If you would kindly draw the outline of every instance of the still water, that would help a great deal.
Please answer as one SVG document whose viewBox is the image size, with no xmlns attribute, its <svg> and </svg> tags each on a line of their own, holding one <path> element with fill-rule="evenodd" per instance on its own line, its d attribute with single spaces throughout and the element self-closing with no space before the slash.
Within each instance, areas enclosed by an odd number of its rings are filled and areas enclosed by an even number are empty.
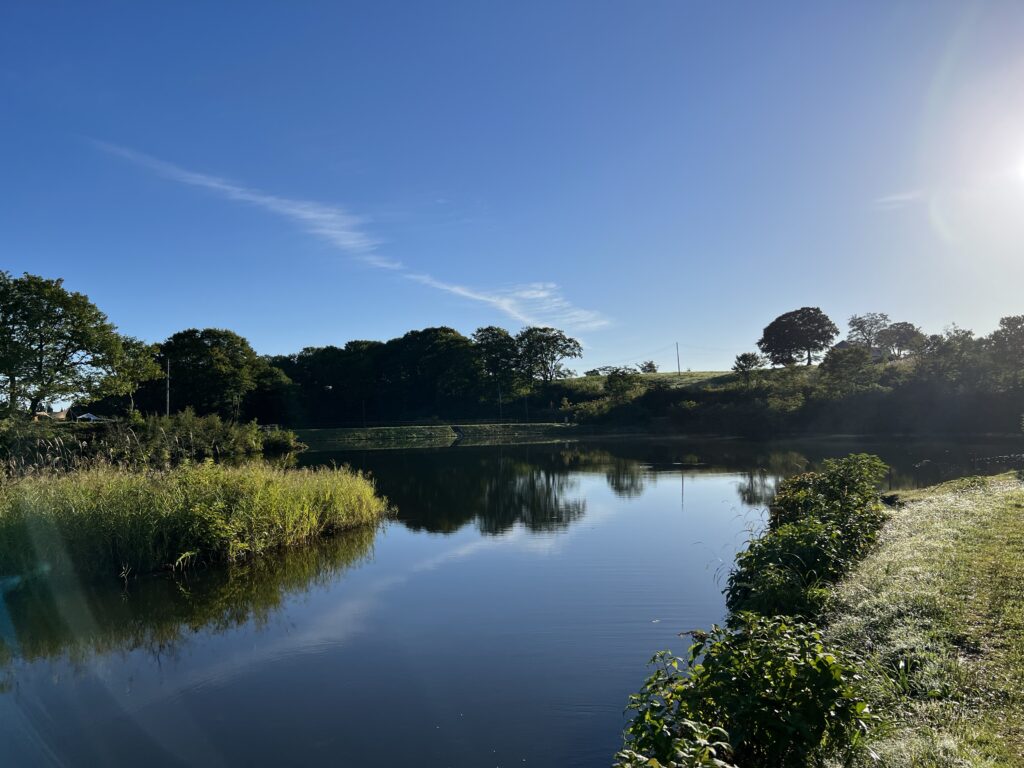
<svg viewBox="0 0 1024 768">
<path fill-rule="evenodd" d="M 978 469 L 995 471 L 1018 446 L 880 445 L 821 443 L 814 446 L 622 441 L 607 443 L 392 451 L 306 456 L 304 462 L 344 462 L 368 471 L 397 508 L 397 517 L 374 531 L 362 531 L 230 569 L 210 569 L 179 580 L 159 577 L 101 584 L 12 582 L 0 585 L 0 762 L 4 765 L 147 765 L 606 766 L 620 742 L 624 704 L 646 675 L 645 663 L 657 648 L 683 649 L 679 631 L 709 626 L 725 614 L 721 592 L 733 555 L 759 527 L 778 479 L 850 450 L 876 451 L 893 464 L 892 486 L 921 485 Z"/>
</svg>

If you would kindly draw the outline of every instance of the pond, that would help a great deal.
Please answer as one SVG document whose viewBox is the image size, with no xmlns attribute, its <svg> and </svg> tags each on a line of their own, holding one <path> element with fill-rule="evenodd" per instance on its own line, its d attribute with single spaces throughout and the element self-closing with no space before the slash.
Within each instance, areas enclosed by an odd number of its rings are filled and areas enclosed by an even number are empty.
<svg viewBox="0 0 1024 768">
<path fill-rule="evenodd" d="M 162 577 L 98 584 L 8 581 L 0 614 L 0 754 L 5 765 L 162 765 L 603 766 L 619 746 L 625 705 L 646 674 L 646 661 L 658 648 L 684 649 L 679 632 L 708 626 L 724 617 L 722 589 L 733 556 L 760 524 L 778 479 L 854 449 L 877 452 L 895 466 L 887 484 L 902 488 L 1013 464 L 1020 445 L 867 444 L 833 441 L 802 445 L 626 440 L 610 442 L 306 455 L 303 462 L 344 462 L 369 471 L 397 508 L 397 517 L 374 531 L 360 531 L 236 567 L 198 571 L 178 580 Z"/>
</svg>

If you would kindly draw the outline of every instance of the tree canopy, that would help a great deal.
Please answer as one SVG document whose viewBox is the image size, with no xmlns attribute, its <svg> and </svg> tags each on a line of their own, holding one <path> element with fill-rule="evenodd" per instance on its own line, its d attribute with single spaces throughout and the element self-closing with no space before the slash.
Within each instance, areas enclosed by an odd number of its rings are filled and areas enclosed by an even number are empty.
<svg viewBox="0 0 1024 768">
<path fill-rule="evenodd" d="M 774 365 L 790 365 L 802 358 L 806 360 L 806 365 L 811 365 L 815 357 L 828 348 L 839 332 L 838 328 L 819 307 L 804 307 L 779 316 L 766 327 L 757 345 Z"/>
<path fill-rule="evenodd" d="M 122 340 L 106 316 L 85 295 L 64 289 L 62 279 L 49 279 L 25 273 L 21 278 L 12 278 L 9 273 L 0 272 L 0 373 L 8 411 L 13 413 L 25 405 L 30 413 L 53 401 L 95 396 L 114 372 L 116 364 L 123 354 Z"/>
<path fill-rule="evenodd" d="M 519 351 L 519 365 L 528 380 L 536 380 L 547 383 L 573 374 L 563 366 L 562 361 L 568 358 L 577 358 L 582 356 L 582 348 L 579 342 L 557 329 L 549 327 L 529 327 L 522 330 L 515 338 Z"/>
</svg>

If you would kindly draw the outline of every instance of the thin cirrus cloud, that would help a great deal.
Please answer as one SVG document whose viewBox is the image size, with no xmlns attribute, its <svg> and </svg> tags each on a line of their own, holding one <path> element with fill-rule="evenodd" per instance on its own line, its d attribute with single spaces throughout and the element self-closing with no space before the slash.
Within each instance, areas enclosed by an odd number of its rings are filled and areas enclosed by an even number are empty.
<svg viewBox="0 0 1024 768">
<path fill-rule="evenodd" d="M 906 207 L 921 202 L 925 201 L 928 195 L 927 190 L 921 189 L 916 189 L 887 195 L 874 199 L 875 206 L 884 210 L 894 210 Z"/>
<path fill-rule="evenodd" d="M 530 325 L 553 325 L 574 330 L 592 330 L 607 326 L 610 321 L 599 312 L 577 307 L 566 299 L 557 285 L 549 282 L 539 282 L 503 289 L 477 289 L 438 279 L 431 275 L 410 268 L 401 262 L 381 255 L 377 250 L 381 243 L 366 232 L 367 219 L 339 206 L 283 197 L 248 188 L 223 178 L 193 171 L 128 148 L 100 141 L 93 141 L 94 145 L 106 153 L 122 158 L 175 182 L 212 191 L 227 199 L 249 204 L 289 220 L 310 234 L 321 238 L 343 253 L 373 267 L 399 274 L 406 279 L 472 301 L 488 305 L 517 321 Z"/>
</svg>

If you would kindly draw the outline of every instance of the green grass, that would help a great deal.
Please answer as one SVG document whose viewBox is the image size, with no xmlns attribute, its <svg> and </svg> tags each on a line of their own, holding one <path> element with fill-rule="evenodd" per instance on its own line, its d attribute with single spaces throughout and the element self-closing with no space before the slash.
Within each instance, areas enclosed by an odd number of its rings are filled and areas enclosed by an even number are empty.
<svg viewBox="0 0 1024 768">
<path fill-rule="evenodd" d="M 341 530 L 374 523 L 387 513 L 387 504 L 367 478 L 347 469 L 287 470 L 260 463 L 234 467 L 206 463 L 167 470 L 142 472 L 102 466 L 66 474 L 44 473 L 0 481 L 0 578 L 42 571 L 122 576 L 193 564 L 235 561 L 276 548 L 301 544 Z"/>
<path fill-rule="evenodd" d="M 995 478 L 967 478 L 903 496 L 906 505 L 896 510 L 881 534 L 879 545 L 838 589 L 828 636 L 867 658 L 865 669 L 875 708 L 889 722 L 866 744 L 876 757 L 865 751 L 863 764 L 890 767 L 1024 766 L 1024 489 L 1016 477 L 1006 475 Z"/>
</svg>

